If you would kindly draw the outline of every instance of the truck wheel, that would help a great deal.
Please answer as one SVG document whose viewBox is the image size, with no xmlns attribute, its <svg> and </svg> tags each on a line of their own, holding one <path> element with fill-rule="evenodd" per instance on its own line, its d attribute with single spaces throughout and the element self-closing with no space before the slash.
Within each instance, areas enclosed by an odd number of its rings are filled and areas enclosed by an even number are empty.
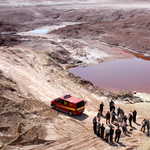
<svg viewBox="0 0 150 150">
<path fill-rule="evenodd" d="M 52 109 L 55 109 L 55 105 L 53 103 L 51 106 Z"/>
<path fill-rule="evenodd" d="M 72 111 L 70 111 L 68 112 L 69 116 L 72 116 L 73 115 Z"/>
</svg>

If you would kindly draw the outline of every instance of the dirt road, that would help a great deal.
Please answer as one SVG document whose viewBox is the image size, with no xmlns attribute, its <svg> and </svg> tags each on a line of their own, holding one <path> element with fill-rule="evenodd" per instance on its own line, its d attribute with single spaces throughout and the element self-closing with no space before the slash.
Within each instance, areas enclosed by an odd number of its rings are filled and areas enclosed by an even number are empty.
<svg viewBox="0 0 150 150">
<path fill-rule="evenodd" d="M 149 17 L 150 9 L 149 1 L 118 1 L 61 1 L 42 1 L 38 0 L 34 1 L 6 1 L 0 1 L 0 79 L 0 119 L 2 120 L 0 124 L 0 148 L 6 149 L 60 149 L 136 149 L 141 142 L 141 147 L 147 145 L 147 149 L 149 148 L 146 142 L 149 138 L 144 133 L 139 131 L 141 122 L 143 118 L 149 118 L 148 113 L 150 111 L 149 103 L 123 104 L 127 97 L 133 101 L 138 99 L 129 92 L 111 93 L 113 92 L 97 88 L 91 83 L 73 75 L 66 70 L 66 67 L 73 66 L 85 66 L 91 64 L 96 64 L 108 60 L 128 58 L 133 56 L 123 52 L 118 46 L 124 47 L 127 50 L 149 57 L 150 53 L 150 45 L 149 41 L 150 29 L 150 21 Z M 116 109 L 119 105 L 127 114 L 135 109 L 138 110 L 137 124 L 133 124 L 134 129 L 125 136 L 122 132 L 120 143 L 116 143 L 110 144 L 99 138 L 93 133 L 92 118 L 96 115 L 101 101 L 104 101 L 104 115 L 109 108 L 109 101 L 115 96 Z M 49 105 L 51 100 L 61 95 L 70 94 L 75 97 L 78 97 L 86 101 L 86 110 L 81 116 L 71 117 L 61 112 L 51 109 Z M 68 23 L 65 27 L 55 29 L 49 33 L 41 36 L 37 34 L 33 36 L 24 32 L 39 28 L 59 26 Z M 105 124 L 105 118 L 102 117 L 100 122 Z"/>
</svg>

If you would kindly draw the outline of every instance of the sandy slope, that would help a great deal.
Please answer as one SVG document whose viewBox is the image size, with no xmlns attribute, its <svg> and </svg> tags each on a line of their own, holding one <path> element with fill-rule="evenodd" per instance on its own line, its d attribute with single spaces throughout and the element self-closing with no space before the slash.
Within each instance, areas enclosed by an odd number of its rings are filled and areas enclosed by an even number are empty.
<svg viewBox="0 0 150 150">
<path fill-rule="evenodd" d="M 137 124 L 133 124 L 133 131 L 129 131 L 127 135 L 121 134 L 120 143 L 109 144 L 97 137 L 93 132 L 92 121 L 93 117 L 97 114 L 97 110 L 101 101 L 104 101 L 104 115 L 109 108 L 108 104 L 113 95 L 111 92 L 94 87 L 90 82 L 82 80 L 78 77 L 76 77 L 65 70 L 66 65 L 76 65 L 95 64 L 105 60 L 132 57 L 130 54 L 126 55 L 118 49 L 114 51 L 114 47 L 110 47 L 99 42 L 101 40 L 117 46 L 118 44 L 131 48 L 135 51 L 149 54 L 149 42 L 147 42 L 149 37 L 149 20 L 144 21 L 149 14 L 143 10 L 139 11 L 132 11 L 132 9 L 139 9 L 143 8 L 150 9 L 148 4 L 140 1 L 131 3 L 127 2 L 107 1 L 98 1 L 103 4 L 98 6 L 90 0 L 86 6 L 85 3 L 67 2 L 67 5 L 60 5 L 63 3 L 56 3 L 49 1 L 17 1 L 13 0 L 6 3 L 8 1 L 0 1 L 1 8 L 0 12 L 1 28 L 2 35 L 0 40 L 1 44 L 0 51 L 0 117 L 1 121 L 0 125 L 0 147 L 7 149 L 34 149 L 38 150 L 53 149 L 127 149 L 136 149 L 141 142 L 140 148 L 148 149 L 149 147 L 145 133 L 139 131 L 141 122 L 145 118 L 149 118 L 150 103 L 124 104 L 124 95 L 115 101 L 116 107 L 120 106 L 127 114 L 135 109 L 138 111 Z M 70 94 L 73 96 L 86 100 L 86 109 L 83 115 L 71 117 L 66 114 L 51 109 L 49 104 L 52 99 L 65 94 Z M 29 35 L 19 36 L 15 37 L 9 33 L 29 30 L 46 25 L 60 24 L 64 21 L 69 22 L 77 22 L 77 20 L 83 23 L 81 26 L 77 25 L 68 26 L 57 30 L 45 37 L 33 37 Z M 137 45 L 132 43 L 136 41 L 137 37 L 133 34 L 136 33 L 147 43 L 142 42 Z M 5 7 L 10 6 L 32 6 L 30 7 Z M 101 117 L 101 123 L 105 123 L 105 118 Z M 114 11 L 118 7 L 125 10 Z M 147 50 L 139 44 L 147 45 Z M 48 2 L 51 6 L 44 6 Z M 146 17 L 141 19 L 141 14 Z M 118 28 L 119 30 L 115 30 L 114 26 Z M 138 26 L 132 26 L 137 23 Z M 91 9 L 93 4 L 94 10 Z M 121 14 L 122 18 L 118 18 Z M 133 28 L 133 32 L 129 33 Z M 85 20 L 88 23 L 84 24 Z M 131 36 L 130 40 L 126 41 Z M 78 11 L 80 9 L 85 11 Z M 80 28 L 80 32 L 75 32 L 79 30 Z M 33 7 L 37 5 L 39 7 Z M 102 25 L 100 29 L 98 27 Z M 124 31 L 122 27 L 126 29 Z M 117 127 L 113 125 L 115 129 Z"/>
<path fill-rule="evenodd" d="M 147 116 L 140 107 L 143 105 L 139 104 L 133 105 L 116 104 L 116 107 L 119 106 L 124 109 L 126 114 L 130 111 L 134 109 L 138 110 L 138 125 L 134 124 L 134 131 L 129 133 L 128 137 L 122 134 L 120 144 L 111 144 L 107 143 L 99 138 L 93 134 L 92 123 L 93 116 L 97 114 L 97 110 L 100 102 L 104 101 L 105 106 L 104 113 L 109 109 L 108 104 L 109 98 L 103 96 L 99 96 L 88 92 L 81 84 L 74 83 L 68 75 L 69 73 L 50 61 L 48 61 L 48 57 L 43 53 L 34 51 L 30 49 L 23 47 L 14 47 L 12 48 L 1 48 L 1 62 L 0 69 L 6 77 L 13 81 L 16 85 L 20 95 L 25 98 L 31 97 L 30 103 L 35 107 L 36 112 L 35 117 L 39 118 L 35 123 L 28 126 L 28 127 L 40 125 L 45 128 L 46 133 L 45 137 L 41 137 L 44 142 L 41 142 L 41 145 L 37 145 L 25 146 L 24 149 L 28 149 L 32 148 L 39 149 L 89 149 L 99 149 L 99 147 L 106 149 L 124 149 L 137 147 L 141 140 L 142 139 L 147 139 L 144 133 L 139 131 L 140 127 L 139 125 L 143 118 Z M 44 110 L 44 104 L 38 106 L 38 107 L 34 104 L 35 100 L 44 102 L 48 107 L 51 100 L 52 99 L 59 96 L 68 93 L 72 95 L 86 100 L 86 109 L 84 114 L 80 116 L 74 117 L 70 117 L 66 114 L 60 113 L 56 116 L 56 114 L 50 113 L 50 117 L 54 117 L 53 120 L 47 119 L 47 122 L 43 121 L 44 118 L 38 115 L 39 109 L 36 109 L 41 106 Z M 26 143 L 30 145 L 25 139 L 23 141 L 18 139 L 18 143 Z M 19 122 L 27 123 L 30 120 L 27 116 L 26 119 Z M 148 103 L 144 105 L 145 109 L 147 108 L 147 113 L 149 110 L 149 105 Z M 15 140 L 13 140 L 10 145 L 15 144 L 19 148 Z M 10 99 L 11 96 L 3 94 L 4 97 Z M 13 146 L 6 146 L 7 149 L 15 147 Z M 105 123 L 105 119 L 102 118 L 101 122 Z M 27 135 L 23 132 L 22 134 L 26 137 Z M 7 126 L 4 122 L 2 126 Z M 26 128 L 25 130 L 29 132 L 30 130 Z M 5 142 L 2 140 L 6 145 L 9 141 Z M 8 136 L 9 132 L 4 133 Z M 10 129 L 13 126 L 9 125 Z M 136 138 L 138 135 L 140 138 Z M 42 144 L 46 142 L 48 144 Z M 116 126 L 113 127 L 116 128 Z"/>
</svg>

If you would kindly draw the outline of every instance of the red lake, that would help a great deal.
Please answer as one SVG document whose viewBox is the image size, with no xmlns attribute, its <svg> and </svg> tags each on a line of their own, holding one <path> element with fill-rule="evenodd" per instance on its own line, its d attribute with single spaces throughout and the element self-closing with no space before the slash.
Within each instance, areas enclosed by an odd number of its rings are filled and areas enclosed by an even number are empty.
<svg viewBox="0 0 150 150">
<path fill-rule="evenodd" d="M 141 92 L 150 93 L 150 62 L 148 59 L 144 59 L 136 57 L 135 58 L 129 59 L 120 59 L 111 61 L 107 61 L 103 62 L 98 65 L 89 66 L 85 67 L 78 67 L 67 70 L 77 76 L 79 76 L 83 79 L 87 80 L 93 83 L 93 85 L 98 86 L 98 87 L 112 91 L 116 91 L 120 90 L 127 91 L 134 91 Z"/>
</svg>

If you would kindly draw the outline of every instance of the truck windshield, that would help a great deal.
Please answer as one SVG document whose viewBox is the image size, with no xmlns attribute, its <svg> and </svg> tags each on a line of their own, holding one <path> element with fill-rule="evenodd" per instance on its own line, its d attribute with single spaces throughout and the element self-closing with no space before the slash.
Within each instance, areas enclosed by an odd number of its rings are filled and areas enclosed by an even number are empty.
<svg viewBox="0 0 150 150">
<path fill-rule="evenodd" d="M 82 107 L 83 105 L 84 107 L 84 101 L 82 101 L 76 104 L 77 109 L 78 108 Z"/>
</svg>

